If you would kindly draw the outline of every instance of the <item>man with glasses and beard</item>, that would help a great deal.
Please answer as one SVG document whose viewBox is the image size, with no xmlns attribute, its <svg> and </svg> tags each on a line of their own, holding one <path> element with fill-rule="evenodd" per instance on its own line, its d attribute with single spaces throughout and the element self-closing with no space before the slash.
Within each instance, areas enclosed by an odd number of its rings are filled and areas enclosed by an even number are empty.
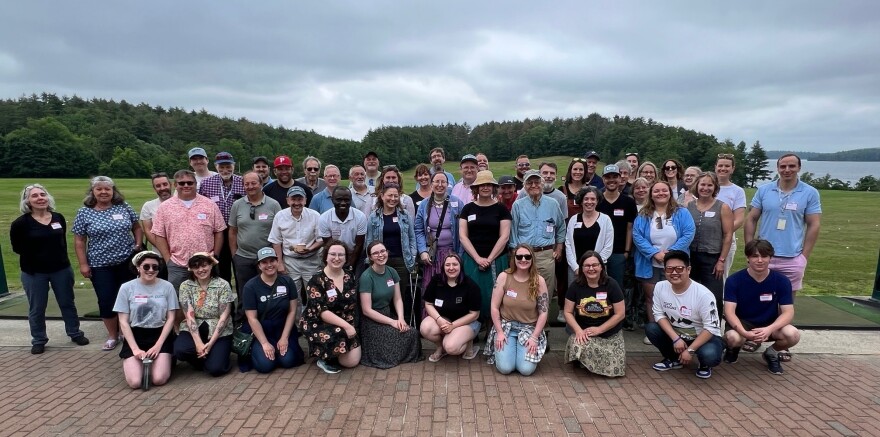
<svg viewBox="0 0 880 437">
<path fill-rule="evenodd" d="M 432 175 L 437 172 L 443 172 L 447 176 L 448 186 L 453 187 L 456 183 L 454 176 L 449 172 L 444 170 L 443 165 L 446 159 L 445 149 L 438 147 L 432 149 L 429 153 L 429 160 L 431 164 L 430 173 Z"/>
<path fill-rule="evenodd" d="M 304 176 L 296 179 L 296 181 L 307 186 L 313 195 L 316 195 L 328 187 L 324 179 L 319 177 L 321 167 L 321 163 L 315 156 L 309 156 L 304 159 L 302 166 L 303 165 Z"/>
<path fill-rule="evenodd" d="M 275 181 L 264 186 L 262 191 L 281 205 L 287 204 L 287 193 L 290 188 L 297 185 L 305 190 L 307 205 L 311 202 L 313 196 L 311 190 L 304 184 L 294 181 L 293 174 L 292 161 L 287 155 L 280 155 L 274 159 L 273 171 L 276 177 Z"/>
<path fill-rule="evenodd" d="M 231 154 L 227 152 L 220 152 L 215 157 L 215 164 L 216 174 L 202 181 L 199 187 L 199 194 L 208 198 L 218 206 L 225 221 L 228 225 L 230 211 L 233 203 L 245 195 L 242 177 L 234 174 L 235 162 Z M 219 275 L 229 283 L 232 279 L 232 253 L 230 249 L 228 227 L 223 236 L 223 244 L 220 251 L 217 255 Z"/>
</svg>

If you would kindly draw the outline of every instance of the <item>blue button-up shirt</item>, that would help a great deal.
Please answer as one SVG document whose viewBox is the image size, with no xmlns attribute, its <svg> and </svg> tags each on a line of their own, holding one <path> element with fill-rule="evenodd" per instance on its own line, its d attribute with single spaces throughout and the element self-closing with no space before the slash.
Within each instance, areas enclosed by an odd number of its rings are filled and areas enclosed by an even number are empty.
<svg viewBox="0 0 880 437">
<path fill-rule="evenodd" d="M 536 205 L 529 196 L 520 197 L 514 202 L 511 212 L 513 220 L 509 245 L 512 249 L 522 242 L 535 247 L 539 247 L 565 243 L 565 218 L 557 201 L 543 194 Z"/>
</svg>

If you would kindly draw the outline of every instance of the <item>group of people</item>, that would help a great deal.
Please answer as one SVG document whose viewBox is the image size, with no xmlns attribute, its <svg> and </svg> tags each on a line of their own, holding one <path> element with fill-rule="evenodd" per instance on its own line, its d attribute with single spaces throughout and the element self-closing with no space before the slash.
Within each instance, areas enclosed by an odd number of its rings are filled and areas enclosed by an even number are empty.
<svg viewBox="0 0 880 437">
<path fill-rule="evenodd" d="M 543 162 L 534 170 L 527 156 L 518 156 L 514 175 L 495 178 L 485 154 L 465 155 L 459 160 L 460 180 L 444 169 L 446 153 L 437 147 L 415 171 L 416 189 L 407 195 L 400 171 L 392 164 L 380 168 L 378 154 L 368 151 L 362 164 L 349 169 L 350 186 L 342 186 L 339 168 L 310 155 L 302 163 L 305 176 L 294 180 L 293 162 L 285 155 L 270 159 L 254 157 L 252 170 L 237 176 L 233 156 L 223 151 L 214 156 L 215 172 L 209 170 L 207 152 L 198 146 L 189 151 L 191 170 L 151 176 L 156 196 L 136 214 L 109 177 L 94 177 L 72 227 L 80 275 L 92 281 L 108 336 L 101 349 L 114 350 L 120 342 L 126 382 L 139 387 L 145 358 L 150 358 L 154 385 L 167 381 L 176 358 L 217 377 L 231 370 L 230 352 L 239 352 L 239 368 L 263 372 L 302 365 L 308 354 L 328 374 L 361 364 L 382 369 L 421 360 L 421 337 L 435 344 L 430 362 L 455 354 L 471 360 L 480 353 L 479 334 L 486 331 L 483 354 L 503 373 L 533 374 L 547 349 L 546 325 L 555 319 L 570 334 L 563 359 L 610 378 L 625 375 L 625 349 L 622 331 L 644 324 L 646 343 L 655 345 L 664 357 L 653 369 L 663 371 L 698 362 L 697 377 L 708 378 L 721 360 L 736 362 L 740 350 L 755 351 L 763 342 L 775 342 L 763 354 L 770 372 L 780 373 L 799 337 L 793 325 L 793 292 L 800 289 L 806 262 L 817 240 L 821 210 L 817 190 L 799 181 L 800 159 L 791 153 L 778 159 L 779 180 L 759 186 L 746 217 L 745 191 L 729 180 L 736 167 L 733 154 L 719 154 L 713 173 L 668 160 L 659 168 L 631 153 L 597 173 L 600 156 L 594 152 L 572 159 L 559 186 L 555 163 Z M 66 222 L 43 185 L 31 184 L 21 192 L 21 213 L 11 228 L 13 250 L 20 255 L 22 281 L 29 300 L 33 354 L 45 351 L 45 310 L 50 283 L 62 312 L 68 337 L 79 345 L 89 344 L 79 327 L 73 296 L 73 270 L 67 257 Z M 727 278 L 737 247 L 734 233 L 743 226 L 748 267 Z M 302 351 L 296 338 L 304 335 L 309 351 Z"/>
</svg>

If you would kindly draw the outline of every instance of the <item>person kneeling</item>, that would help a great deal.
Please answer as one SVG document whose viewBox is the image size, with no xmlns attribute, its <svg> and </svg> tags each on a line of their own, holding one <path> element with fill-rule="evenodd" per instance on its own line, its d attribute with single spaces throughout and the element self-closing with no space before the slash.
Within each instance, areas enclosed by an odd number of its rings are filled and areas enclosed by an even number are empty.
<svg viewBox="0 0 880 437">
<path fill-rule="evenodd" d="M 690 363 L 695 355 L 699 361 L 699 368 L 695 376 L 706 379 L 712 376 L 712 368 L 721 363 L 722 345 L 720 334 L 720 323 L 714 296 L 710 290 L 689 278 L 690 270 L 690 257 L 685 251 L 671 250 L 664 256 L 664 267 L 667 280 L 658 282 L 654 290 L 652 311 L 656 321 L 645 324 L 646 334 L 652 344 L 662 353 L 664 360 L 653 365 L 654 370 L 663 371 L 680 368 Z"/>
<path fill-rule="evenodd" d="M 213 268 L 218 262 L 212 255 L 204 252 L 197 252 L 190 257 L 187 264 L 191 277 L 180 285 L 179 298 L 186 319 L 180 324 L 180 333 L 174 343 L 174 356 L 179 360 L 187 362 L 195 368 L 206 372 L 212 376 L 220 376 L 228 373 L 231 367 L 230 358 L 233 328 L 230 322 L 231 313 L 230 305 L 236 298 L 229 283 L 215 274 Z"/>
<path fill-rule="evenodd" d="M 753 240 L 745 245 L 748 267 L 730 276 L 725 284 L 724 303 L 724 312 L 727 323 L 724 339 L 727 346 L 724 357 L 725 362 L 732 364 L 737 362 L 740 349 L 754 351 L 762 342 L 769 341 L 775 342 L 765 350 L 763 357 L 771 374 L 784 374 L 781 362 L 790 360 L 789 348 L 797 344 L 800 339 L 800 333 L 791 323 L 794 316 L 793 296 L 791 283 L 787 277 L 769 269 L 769 263 L 774 254 L 774 247 L 767 240 Z"/>
<path fill-rule="evenodd" d="M 454 253 L 448 253 L 443 262 L 444 274 L 435 275 L 429 284 L 424 294 L 425 309 L 428 315 L 421 323 L 420 330 L 423 337 L 434 343 L 437 347 L 436 351 L 427 359 L 435 363 L 447 355 L 463 355 L 463 359 L 472 360 L 479 351 L 479 346 L 474 346 L 473 342 L 480 329 L 479 317 L 482 300 L 479 286 L 463 273 L 461 257 Z"/>
<path fill-rule="evenodd" d="M 576 361 L 590 372 L 610 377 L 625 376 L 625 345 L 621 330 L 625 312 L 624 296 L 618 283 L 607 275 L 600 255 L 597 251 L 588 250 L 580 258 L 576 279 L 570 285 L 566 294 L 563 313 L 568 327 L 574 333 L 568 338 L 563 363 Z"/>
</svg>

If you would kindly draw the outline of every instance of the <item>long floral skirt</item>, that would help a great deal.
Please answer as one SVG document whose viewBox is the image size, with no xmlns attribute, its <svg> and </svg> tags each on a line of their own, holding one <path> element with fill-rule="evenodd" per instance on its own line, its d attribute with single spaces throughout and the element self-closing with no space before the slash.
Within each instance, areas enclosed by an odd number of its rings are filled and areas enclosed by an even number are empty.
<svg viewBox="0 0 880 437">
<path fill-rule="evenodd" d="M 565 351 L 564 358 L 565 363 L 577 361 L 590 372 L 609 377 L 619 377 L 625 375 L 625 348 L 623 335 L 621 331 L 607 338 L 591 337 L 587 343 L 582 345 L 575 342 L 574 335 L 569 336 Z"/>
</svg>

